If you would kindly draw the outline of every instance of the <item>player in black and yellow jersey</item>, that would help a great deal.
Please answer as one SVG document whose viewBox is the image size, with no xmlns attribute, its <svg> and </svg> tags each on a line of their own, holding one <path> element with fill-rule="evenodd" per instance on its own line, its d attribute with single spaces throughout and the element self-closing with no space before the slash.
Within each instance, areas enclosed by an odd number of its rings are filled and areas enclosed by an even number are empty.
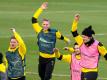
<svg viewBox="0 0 107 80">
<path fill-rule="evenodd" d="M 7 63 L 4 57 L 3 56 L 3 55 L 0 51 L 0 80 L 7 80 Z M 4 61 L 5 61 L 5 62 L 4 63 Z"/>
<path fill-rule="evenodd" d="M 62 35 L 59 31 L 55 29 L 51 29 L 50 26 L 50 21 L 46 19 L 43 19 L 42 23 L 42 27 L 38 24 L 38 20 L 37 20 L 39 16 L 42 12 L 43 10 L 47 8 L 48 4 L 46 1 L 45 3 L 43 3 L 39 9 L 35 12 L 33 17 L 32 18 L 32 24 L 34 29 L 38 35 L 37 38 L 38 38 L 38 42 L 37 42 L 39 49 L 40 53 L 39 54 L 39 63 L 38 67 L 39 75 L 41 79 L 42 80 L 50 80 L 51 78 L 52 73 L 54 68 L 55 60 L 55 53 L 53 52 L 53 48 L 55 48 L 56 40 L 57 38 L 61 40 L 65 40 L 64 41 L 69 43 L 70 40 Z"/>
<path fill-rule="evenodd" d="M 82 68 L 81 71 L 82 71 L 81 78 L 83 80 L 96 80 L 98 76 L 98 67 L 99 59 L 100 55 L 104 56 L 104 57 L 107 61 L 107 51 L 101 42 L 100 42 L 93 37 L 94 34 L 95 36 L 95 32 L 92 28 L 92 26 L 90 26 L 86 28 L 82 31 L 82 36 L 79 35 L 77 31 L 77 25 L 79 20 L 79 16 L 80 17 L 78 13 L 77 15 L 76 13 L 75 18 L 72 25 L 72 29 L 71 29 L 73 37 L 74 37 L 76 42 L 79 44 L 81 53 L 81 60 L 80 64 Z"/>
<path fill-rule="evenodd" d="M 8 80 L 26 80 L 25 77 L 25 59 L 26 51 L 26 47 L 24 42 L 20 36 L 15 30 L 14 28 L 10 29 L 12 30 L 14 36 L 12 37 L 11 37 L 10 41 L 10 45 L 7 52 L 6 53 L 6 57 L 8 64 L 8 71 L 7 69 L 8 73 Z"/>
</svg>

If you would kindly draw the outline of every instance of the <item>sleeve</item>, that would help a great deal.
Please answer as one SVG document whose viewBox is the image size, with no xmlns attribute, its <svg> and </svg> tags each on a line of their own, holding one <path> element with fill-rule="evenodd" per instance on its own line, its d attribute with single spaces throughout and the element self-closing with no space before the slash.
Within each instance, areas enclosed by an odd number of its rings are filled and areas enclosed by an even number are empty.
<svg viewBox="0 0 107 80">
<path fill-rule="evenodd" d="M 101 55 L 104 56 L 104 57 L 107 61 L 107 50 L 100 41 L 98 45 L 98 50 Z"/>
<path fill-rule="evenodd" d="M 26 53 L 26 47 L 24 42 L 20 36 L 17 32 L 14 32 L 14 35 L 19 44 L 19 52 L 22 57 L 22 59 L 23 59 Z"/>
<path fill-rule="evenodd" d="M 42 12 L 43 11 L 40 7 L 34 14 L 34 16 L 32 18 L 32 25 L 35 31 L 35 32 L 39 33 L 41 31 L 42 27 L 39 26 L 41 25 L 39 25 L 37 20 L 39 16 Z"/>
<path fill-rule="evenodd" d="M 83 41 L 82 37 L 78 34 L 77 29 L 78 21 L 74 20 L 72 26 L 71 30 L 72 34 L 75 39 L 75 40 L 78 44 L 80 47 L 81 45 L 83 42 Z"/>
<path fill-rule="evenodd" d="M 59 55 L 61 56 L 57 59 L 70 63 L 71 63 L 71 55 L 69 54 L 67 55 Z"/>
<path fill-rule="evenodd" d="M 56 33 L 56 37 L 61 40 L 65 40 L 64 41 L 69 43 L 70 42 L 69 38 L 68 38 L 64 36 L 58 31 Z"/>
</svg>

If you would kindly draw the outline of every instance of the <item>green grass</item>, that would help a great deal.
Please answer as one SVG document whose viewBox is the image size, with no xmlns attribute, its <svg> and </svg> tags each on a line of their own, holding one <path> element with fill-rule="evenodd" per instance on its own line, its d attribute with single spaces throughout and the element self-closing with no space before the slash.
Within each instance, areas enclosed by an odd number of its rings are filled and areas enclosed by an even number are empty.
<svg viewBox="0 0 107 80">
<path fill-rule="evenodd" d="M 52 27 L 59 29 L 61 32 L 63 34 L 67 36 L 71 39 L 72 43 L 71 45 L 73 44 L 74 40 L 70 32 L 71 26 L 75 13 L 80 13 L 81 17 L 80 16 L 80 21 L 78 27 L 79 32 L 81 33 L 82 30 L 89 25 L 92 25 L 95 30 L 97 34 L 106 34 L 106 35 L 96 35 L 96 38 L 103 43 L 107 48 L 107 39 L 106 41 L 107 32 L 107 0 L 48 0 L 49 2 L 49 8 L 43 12 L 39 18 L 40 24 L 41 24 L 42 17 L 43 18 L 47 18 L 52 21 L 51 22 Z M 27 46 L 27 61 L 26 72 L 33 72 L 37 73 L 38 71 L 38 66 L 37 68 L 38 62 L 38 50 L 36 42 L 37 38 L 35 37 L 37 36 L 34 31 L 32 27 L 31 18 L 34 12 L 38 9 L 42 2 L 46 1 L 44 0 L 4 0 L 0 0 L 0 52 L 1 50 L 4 54 L 8 48 L 9 43 L 9 39 L 12 34 L 11 33 L 9 29 L 12 27 L 15 27 L 16 29 L 20 34 L 23 38 Z M 69 64 L 64 62 L 57 61 L 55 66 L 54 73 L 55 74 L 59 74 L 70 75 Z M 106 78 L 107 71 L 107 63 L 102 57 L 99 64 L 99 77 L 104 78 Z M 39 80 L 38 74 L 31 74 L 27 73 L 26 76 L 27 76 L 27 80 Z M 70 80 L 70 77 L 66 76 L 59 76 L 61 77 L 55 76 L 53 74 L 52 80 L 60 80 L 58 79 L 65 80 Z M 62 41 L 58 40 L 57 45 L 58 48 L 62 49 L 62 48 L 67 45 Z M 64 54 L 66 54 L 68 53 L 62 50 L 61 52 Z M 103 80 L 102 78 L 101 80 Z"/>
</svg>

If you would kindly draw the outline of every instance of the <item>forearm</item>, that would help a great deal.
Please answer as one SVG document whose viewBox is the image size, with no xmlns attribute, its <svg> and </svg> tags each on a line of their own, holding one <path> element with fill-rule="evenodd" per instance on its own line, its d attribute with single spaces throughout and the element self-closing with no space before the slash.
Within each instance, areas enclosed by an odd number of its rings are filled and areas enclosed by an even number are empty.
<svg viewBox="0 0 107 80">
<path fill-rule="evenodd" d="M 74 52 L 74 48 L 68 47 L 68 49 L 70 52 Z"/>
<path fill-rule="evenodd" d="M 56 37 L 61 40 L 65 40 L 63 41 L 68 42 L 70 41 L 70 39 L 64 36 L 58 31 L 56 33 Z"/>
<path fill-rule="evenodd" d="M 74 20 L 72 26 L 71 31 L 73 32 L 77 31 L 77 29 L 78 21 Z"/>
<path fill-rule="evenodd" d="M 70 63 L 71 61 L 71 55 L 60 55 L 61 56 L 57 59 Z"/>
<path fill-rule="evenodd" d="M 70 39 L 66 37 L 64 37 L 64 41 L 68 43 L 70 42 Z"/>
<path fill-rule="evenodd" d="M 43 9 L 41 8 L 39 8 L 34 14 L 34 16 L 32 18 L 32 22 L 33 24 L 38 22 L 37 21 L 37 20 L 41 13 L 42 13 Z"/>
<path fill-rule="evenodd" d="M 35 12 L 33 17 L 37 19 L 39 17 L 43 10 L 44 9 L 40 8 Z"/>
<path fill-rule="evenodd" d="M 13 33 L 15 37 L 19 44 L 19 45 L 23 43 L 24 43 L 20 35 L 15 31 Z"/>
<path fill-rule="evenodd" d="M 62 36 L 58 39 L 63 40 L 68 43 L 70 42 L 70 39 L 62 35 L 60 35 Z"/>
</svg>

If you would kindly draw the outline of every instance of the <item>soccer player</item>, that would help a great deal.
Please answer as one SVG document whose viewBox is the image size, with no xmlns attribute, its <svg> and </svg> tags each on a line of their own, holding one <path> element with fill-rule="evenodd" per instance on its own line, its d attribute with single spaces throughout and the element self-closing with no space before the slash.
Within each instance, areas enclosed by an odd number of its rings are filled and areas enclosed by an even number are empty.
<svg viewBox="0 0 107 80">
<path fill-rule="evenodd" d="M 79 65 L 80 61 L 81 58 L 80 53 L 79 47 L 77 43 L 75 43 L 74 46 L 74 48 L 70 48 L 66 47 L 66 50 L 68 50 L 73 53 L 66 55 L 59 54 L 61 53 L 59 51 L 56 47 L 54 50 L 56 57 L 60 60 L 62 60 L 68 62 L 70 65 L 71 79 L 72 80 L 81 80 L 81 66 Z"/>
<path fill-rule="evenodd" d="M 25 59 L 26 51 L 26 47 L 24 42 L 20 36 L 16 31 L 15 28 L 11 28 L 11 32 L 12 31 L 14 36 L 11 37 L 10 41 L 10 45 L 7 52 L 6 53 L 6 58 L 8 62 L 8 80 L 25 80 L 25 70 L 24 72 L 25 68 Z"/>
<path fill-rule="evenodd" d="M 38 67 L 39 75 L 41 79 L 42 80 L 50 80 L 51 78 L 52 73 L 54 68 L 55 60 L 55 55 L 53 51 L 53 48 L 55 48 L 56 40 L 57 38 L 61 40 L 65 40 L 64 41 L 69 43 L 70 40 L 62 35 L 59 31 L 55 29 L 52 29 L 50 28 L 51 24 L 50 26 L 50 21 L 47 19 L 43 19 L 42 23 L 42 27 L 38 24 L 38 20 L 37 20 L 39 16 L 42 12 L 42 11 L 46 9 L 48 4 L 47 2 L 44 2 L 39 9 L 35 12 L 33 17 L 32 18 L 32 24 L 34 29 L 38 35 L 37 37 L 38 41 L 37 44 L 38 42 L 39 52 L 40 50 L 39 57 L 39 63 Z"/>
<path fill-rule="evenodd" d="M 6 67 L 7 62 L 5 65 L 4 60 L 4 58 L 2 53 L 0 51 L 0 80 L 7 80 L 7 65 Z"/>
<path fill-rule="evenodd" d="M 77 14 L 77 16 L 76 14 L 73 22 L 71 32 L 72 30 L 72 34 L 75 39 L 75 40 L 79 45 L 81 53 L 81 60 L 80 64 L 82 68 L 81 71 L 82 71 L 81 75 L 81 79 L 84 80 L 97 80 L 98 74 L 98 68 L 99 58 L 101 54 L 107 61 L 107 51 L 101 42 L 100 42 L 93 37 L 94 34 L 95 36 L 95 32 L 92 28 L 92 26 L 90 26 L 86 28 L 82 31 L 82 36 L 79 35 L 77 31 L 77 26 L 79 19 L 80 16 Z"/>
</svg>

